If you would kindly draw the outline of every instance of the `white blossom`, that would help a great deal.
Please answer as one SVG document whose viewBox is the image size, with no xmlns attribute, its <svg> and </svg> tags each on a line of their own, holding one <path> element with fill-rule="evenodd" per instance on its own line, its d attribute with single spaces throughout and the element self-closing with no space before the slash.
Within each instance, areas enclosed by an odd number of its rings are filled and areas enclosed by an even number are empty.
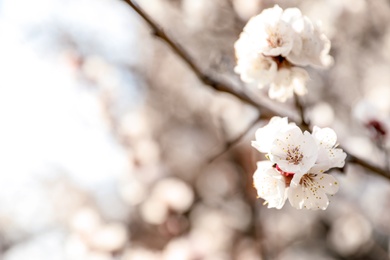
<svg viewBox="0 0 390 260">
<path fill-rule="evenodd" d="M 335 132 L 329 128 L 321 128 L 314 126 L 312 134 L 307 131 L 303 132 L 295 123 L 288 123 L 288 118 L 273 117 L 268 124 L 260 128 L 256 132 L 256 140 L 252 142 L 252 146 L 262 153 L 266 153 L 268 161 L 258 162 L 256 171 L 254 175 L 254 185 L 257 190 L 259 197 L 265 199 L 269 207 L 281 208 L 284 204 L 286 199 L 286 194 L 292 206 L 298 209 L 326 209 L 329 203 L 327 194 L 334 195 L 338 190 L 338 184 L 335 178 L 324 172 L 331 168 L 336 167 L 343 167 L 345 163 L 346 153 L 341 149 L 337 147 L 337 137 Z"/>
<path fill-rule="evenodd" d="M 268 154 L 271 162 L 276 163 L 283 171 L 287 172 L 291 172 L 302 175 L 308 171 L 315 163 L 318 156 L 318 147 L 314 139 L 310 133 L 306 131 L 303 134 L 299 127 L 295 126 L 296 127 L 292 127 L 286 131 L 280 132 L 276 135 L 276 137 Z"/>
<path fill-rule="evenodd" d="M 341 149 L 337 148 L 337 136 L 333 129 L 327 128 L 321 128 L 314 126 L 312 134 L 319 148 L 318 152 L 318 156 L 315 164 L 312 169 L 312 171 L 317 172 L 325 172 L 331 168 L 336 167 L 340 168 L 344 166 L 346 157 L 346 153 Z"/>
<path fill-rule="evenodd" d="M 287 56 L 293 48 L 294 41 L 299 40 L 294 32 L 291 28 L 291 25 L 287 22 L 283 20 L 283 10 L 277 4 L 273 8 L 265 9 L 261 14 L 250 19 L 244 28 L 242 34 L 247 35 L 247 44 L 253 46 L 259 54 L 260 53 L 270 56 Z"/>
<path fill-rule="evenodd" d="M 284 10 L 277 5 L 273 7 L 263 10 L 260 14 L 250 19 L 244 28 L 234 46 L 237 59 L 236 73 L 240 74 L 241 79 L 245 82 L 260 88 L 269 85 L 270 88 L 268 93 L 270 98 L 283 102 L 292 97 L 295 92 L 298 96 L 307 94 L 306 84 L 309 77 L 307 71 L 296 66 L 306 66 L 329 67 L 333 62 L 333 58 L 329 55 L 330 45 L 330 41 L 321 30 L 319 24 L 314 24 L 296 8 L 288 8 Z"/>
<path fill-rule="evenodd" d="M 288 197 L 290 204 L 294 207 L 298 209 L 307 209 L 316 210 L 320 209 L 325 210 L 329 204 L 329 200 L 327 194 L 333 195 L 338 191 L 339 185 L 336 179 L 332 176 L 328 174 L 316 173 L 307 173 L 302 176 L 294 175 L 291 185 L 288 190 Z"/>
<path fill-rule="evenodd" d="M 278 172 L 273 166 L 271 162 L 267 161 L 261 161 L 257 163 L 257 169 L 253 176 L 253 183 L 257 191 L 259 197 L 263 198 L 266 202 L 263 204 L 268 204 L 268 208 L 275 208 L 279 209 L 283 207 L 287 198 L 287 194 L 285 177 Z"/>
</svg>

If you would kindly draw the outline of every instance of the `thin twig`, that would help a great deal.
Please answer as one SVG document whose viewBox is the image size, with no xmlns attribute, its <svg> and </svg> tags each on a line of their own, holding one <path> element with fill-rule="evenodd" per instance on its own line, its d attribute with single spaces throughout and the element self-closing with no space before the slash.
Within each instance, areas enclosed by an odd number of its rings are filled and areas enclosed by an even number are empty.
<svg viewBox="0 0 390 260">
<path fill-rule="evenodd" d="M 369 170 L 379 175 L 388 179 L 390 179 L 390 177 L 389 172 L 367 161 L 350 154 L 351 153 L 348 153 L 347 162 L 356 164 Z M 340 147 L 338 147 L 344 150 L 344 151 L 346 150 Z"/>
<path fill-rule="evenodd" d="M 244 102 L 258 108 L 261 113 L 270 116 L 282 116 L 280 113 L 270 107 L 260 104 L 255 100 L 244 92 L 238 90 L 226 82 L 218 80 L 202 71 L 198 65 L 193 62 L 194 59 L 177 43 L 171 39 L 155 21 L 149 16 L 132 0 L 122 0 L 126 3 L 144 19 L 152 29 L 155 35 L 161 39 L 172 48 L 172 49 L 190 68 L 200 81 L 218 91 L 228 93 L 234 96 Z M 351 154 L 344 149 L 344 150 L 349 156 L 349 162 L 357 164 L 375 173 L 388 179 L 390 179 L 390 175 L 387 171 Z M 302 109 L 301 116 L 305 116 Z"/>
<path fill-rule="evenodd" d="M 225 145 L 223 149 L 218 153 L 212 156 L 208 161 L 209 165 L 211 163 L 224 154 L 228 151 L 234 146 L 241 141 L 242 138 L 259 122 L 262 117 L 260 114 L 258 117 L 251 122 L 243 132 L 232 140 L 225 142 Z"/>
<path fill-rule="evenodd" d="M 310 130 L 310 124 L 306 119 L 305 114 L 305 110 L 303 104 L 302 104 L 300 99 L 298 95 L 296 94 L 294 94 L 294 99 L 295 105 L 299 113 L 301 120 L 301 125 L 300 125 L 303 130 L 308 131 Z"/>
</svg>

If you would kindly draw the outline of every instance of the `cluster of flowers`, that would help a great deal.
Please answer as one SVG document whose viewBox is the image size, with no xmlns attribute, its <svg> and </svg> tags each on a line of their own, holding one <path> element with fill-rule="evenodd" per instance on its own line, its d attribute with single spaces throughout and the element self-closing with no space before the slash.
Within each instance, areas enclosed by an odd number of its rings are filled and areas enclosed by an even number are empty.
<svg viewBox="0 0 390 260">
<path fill-rule="evenodd" d="M 269 85 L 269 97 L 282 102 L 293 96 L 294 92 L 299 95 L 307 94 L 306 83 L 309 77 L 307 71 L 297 66 L 305 66 L 310 65 L 323 68 L 330 66 L 333 62 L 332 58 L 329 54 L 331 44 L 329 40 L 322 32 L 319 25 L 313 23 L 296 8 L 288 8 L 284 10 L 277 5 L 272 8 L 266 9 L 260 14 L 250 19 L 244 28 L 239 38 L 235 44 L 235 51 L 237 60 L 236 73 L 240 74 L 242 80 L 247 83 L 255 85 L 260 88 Z"/>
<path fill-rule="evenodd" d="M 312 134 L 306 131 L 303 134 L 301 130 L 295 123 L 288 123 L 288 118 L 273 117 L 267 125 L 261 128 L 256 131 L 256 140 L 252 142 L 252 146 L 262 153 L 266 153 L 267 161 L 261 161 L 257 163 L 257 169 L 253 177 L 254 181 L 254 185 L 258 192 L 258 196 L 264 199 L 269 208 L 282 208 L 288 198 L 291 205 L 298 209 L 326 209 L 329 203 L 327 194 L 334 195 L 338 190 L 338 184 L 335 178 L 325 172 L 331 168 L 336 167 L 343 167 L 345 163 L 346 153 L 336 146 L 337 137 L 333 129 L 314 127 Z"/>
</svg>

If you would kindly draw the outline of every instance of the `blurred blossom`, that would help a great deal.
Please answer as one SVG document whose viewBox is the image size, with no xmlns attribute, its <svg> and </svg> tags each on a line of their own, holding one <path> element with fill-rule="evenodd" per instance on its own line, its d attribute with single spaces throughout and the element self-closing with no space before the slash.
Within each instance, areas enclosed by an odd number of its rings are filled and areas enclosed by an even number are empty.
<svg viewBox="0 0 390 260">
<path fill-rule="evenodd" d="M 123 248 L 127 240 L 127 233 L 126 229 L 124 225 L 120 223 L 104 223 L 96 211 L 90 208 L 81 208 L 75 215 L 71 221 L 71 226 L 76 234 L 79 234 L 75 238 L 73 244 L 77 245 L 78 238 L 82 238 L 82 244 L 88 247 L 93 249 L 97 249 L 101 251 L 110 252 L 118 251 L 119 249 Z"/>
<path fill-rule="evenodd" d="M 64 245 L 65 249 L 65 254 L 67 258 L 72 260 L 81 259 L 85 258 L 88 254 L 89 253 L 89 249 L 84 241 L 79 235 L 73 234 L 69 236 L 68 237 Z"/>
<path fill-rule="evenodd" d="M 259 13 L 260 9 L 261 1 L 255 0 L 234 0 L 233 3 L 233 5 L 234 9 L 240 18 L 244 21 L 248 20 L 253 16 Z"/>
<path fill-rule="evenodd" d="M 257 244 L 254 240 L 248 238 L 240 241 L 238 246 L 238 250 L 237 254 L 236 259 L 257 260 L 261 260 L 262 258 L 260 254 L 259 246 Z"/>
<path fill-rule="evenodd" d="M 102 226 L 93 234 L 89 237 L 88 242 L 91 247 L 102 251 L 109 252 L 114 252 L 122 249 L 125 245 L 128 239 L 127 235 L 126 228 L 122 223 L 110 223 Z"/>
<path fill-rule="evenodd" d="M 370 101 L 366 100 L 360 100 L 355 106 L 353 112 L 355 119 L 357 119 L 360 124 L 368 130 L 372 139 L 379 144 L 384 147 L 388 146 L 390 149 L 390 113 L 387 114 L 382 112 L 375 103 L 371 103 Z"/>
<path fill-rule="evenodd" d="M 142 165 L 155 164 L 159 162 L 160 152 L 158 144 L 153 140 L 149 138 L 144 138 L 146 139 L 138 139 L 133 145 L 134 158 L 138 164 Z"/>
<path fill-rule="evenodd" d="M 161 201 L 158 198 L 152 197 L 144 201 L 140 207 L 140 211 L 141 215 L 145 222 L 156 225 L 158 224 L 162 224 L 166 219 L 168 215 L 168 209 L 166 205 Z"/>
<path fill-rule="evenodd" d="M 143 202 L 147 195 L 146 185 L 139 181 L 133 176 L 130 180 L 125 180 L 121 183 L 120 192 L 120 193 L 122 197 L 125 202 L 132 206 L 135 206 Z"/>
<path fill-rule="evenodd" d="M 242 199 L 237 197 L 233 197 L 227 202 L 222 206 L 222 209 L 226 215 L 226 224 L 231 228 L 237 230 L 243 231 L 243 232 L 249 228 L 251 221 L 252 223 L 252 218 L 251 209 L 249 205 L 245 203 Z"/>
<path fill-rule="evenodd" d="M 91 252 L 93 253 L 89 253 L 85 258 L 87 260 L 111 260 L 112 258 L 110 254 L 98 252 Z"/>
<path fill-rule="evenodd" d="M 160 253 L 146 248 L 143 248 L 134 246 L 126 251 L 123 257 L 123 260 L 157 260 L 161 259 Z"/>
<path fill-rule="evenodd" d="M 164 203 L 168 208 L 180 213 L 187 211 L 192 204 L 194 199 L 194 195 L 192 190 L 187 184 L 180 180 L 175 178 L 167 178 L 157 183 L 152 192 L 152 196 Z"/>
<path fill-rule="evenodd" d="M 233 194 L 237 187 L 238 178 L 236 170 L 232 164 L 226 162 L 222 163 L 219 163 L 209 167 L 197 178 L 196 185 L 197 190 L 199 194 L 204 200 L 212 202 L 215 201 L 219 201 L 226 196 L 230 194 Z"/>
<path fill-rule="evenodd" d="M 316 213 L 310 214 L 304 211 L 298 211 L 290 207 L 285 207 L 280 211 L 276 211 L 272 210 L 262 211 L 261 219 L 263 224 L 262 226 L 264 229 L 264 235 L 268 238 L 264 242 L 268 245 L 275 245 L 275 250 L 279 250 L 283 248 L 293 241 L 295 241 L 306 235 L 306 231 L 310 230 L 315 233 L 319 231 L 316 227 L 316 220 L 317 216 Z"/>
<path fill-rule="evenodd" d="M 129 138 L 131 141 L 141 139 L 148 138 L 150 134 L 150 128 L 148 120 L 149 116 L 145 110 L 147 109 L 140 109 L 126 113 L 122 118 L 120 122 L 119 130 L 121 134 Z"/>
<path fill-rule="evenodd" d="M 204 0 L 199 0 L 195 1 L 189 0 L 185 0 L 181 2 L 186 24 L 190 28 L 196 30 L 200 30 L 207 27 L 212 28 L 219 28 L 217 29 L 228 28 L 232 23 L 232 19 L 228 19 L 231 17 L 224 17 L 224 23 L 220 23 L 221 21 L 221 16 L 226 13 L 223 12 L 228 8 L 228 4 L 226 1 L 216 0 L 212 1 Z"/>
<path fill-rule="evenodd" d="M 172 239 L 168 244 L 164 251 L 162 259 L 167 260 L 176 260 L 174 259 L 190 260 L 198 257 L 194 251 L 191 242 L 188 238 L 178 238 L 176 239 Z"/>
<path fill-rule="evenodd" d="M 209 252 L 218 252 L 226 249 L 231 246 L 233 237 L 233 232 L 232 228 L 228 225 L 228 220 L 224 217 L 226 213 L 221 210 L 211 208 L 204 205 L 197 205 L 190 215 L 190 219 L 193 225 L 193 229 L 190 234 L 191 238 L 195 240 L 194 242 L 198 246 L 204 250 L 204 253 Z"/>
<path fill-rule="evenodd" d="M 71 220 L 71 227 L 78 233 L 89 236 L 93 234 L 100 226 L 102 221 L 99 215 L 94 209 L 90 208 L 83 208 L 76 212 L 74 216 Z"/>
<path fill-rule="evenodd" d="M 141 213 L 145 221 L 152 224 L 161 224 L 167 219 L 169 210 L 172 210 L 178 213 L 182 213 L 188 210 L 192 204 L 194 199 L 194 194 L 190 187 L 182 181 L 178 179 L 174 178 L 167 178 L 156 183 L 152 190 L 151 195 L 141 206 Z"/>
<path fill-rule="evenodd" d="M 373 245 L 371 239 L 372 228 L 370 224 L 364 216 L 357 214 L 352 215 L 348 214 L 343 216 L 336 220 L 331 228 L 331 232 L 328 238 L 333 247 L 342 255 L 346 257 L 350 255 L 354 255 L 357 253 L 365 253 Z"/>
<path fill-rule="evenodd" d="M 243 133 L 248 125 L 258 116 L 258 112 L 251 107 L 238 102 L 233 98 L 226 95 L 222 95 L 215 98 L 210 108 L 211 112 L 218 120 L 217 124 L 221 124 L 221 126 L 223 133 L 227 139 L 232 139 L 239 135 Z"/>
<path fill-rule="evenodd" d="M 334 260 L 338 258 L 334 258 L 331 254 L 326 253 L 324 248 L 320 244 L 318 245 L 312 243 L 308 243 L 306 246 L 298 245 L 293 246 L 289 247 L 284 250 L 279 254 L 277 259 L 280 260 L 300 259 L 301 260 L 310 260 L 314 259 L 319 260 Z"/>
<path fill-rule="evenodd" d="M 333 122 L 335 118 L 335 114 L 334 110 L 330 104 L 325 102 L 321 102 L 321 103 L 316 104 L 309 110 L 308 111 L 309 116 L 308 116 L 310 119 L 312 124 L 321 127 L 326 127 L 332 125 Z"/>
<path fill-rule="evenodd" d="M 7 251 L 2 257 L 2 259 L 7 260 L 29 260 L 33 259 L 48 260 L 65 260 L 64 252 L 63 243 L 65 239 L 64 233 L 61 231 L 52 231 L 50 232 L 43 232 L 38 236 L 32 239 L 30 239 L 21 243 Z"/>
</svg>

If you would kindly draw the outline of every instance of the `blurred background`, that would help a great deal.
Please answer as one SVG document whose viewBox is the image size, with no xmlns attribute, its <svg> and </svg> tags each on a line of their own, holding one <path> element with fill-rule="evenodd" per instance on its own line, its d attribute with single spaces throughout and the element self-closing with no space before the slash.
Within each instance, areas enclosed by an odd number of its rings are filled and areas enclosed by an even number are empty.
<svg viewBox="0 0 390 260">
<path fill-rule="evenodd" d="M 287 203 L 282 210 L 267 209 L 257 197 L 251 181 L 256 161 L 264 158 L 250 146 L 256 127 L 252 128 L 238 144 L 226 151 L 226 143 L 243 133 L 258 116 L 258 112 L 230 95 L 216 92 L 201 83 L 183 62 L 160 40 L 154 37 L 145 22 L 123 2 L 118 0 L 0 0 L 0 260 L 113 260 L 142 260 L 319 259 L 389 259 L 390 235 L 390 181 L 349 163 L 343 172 L 332 171 L 342 186 L 326 211 L 297 211 Z M 390 2 L 385 0 L 368 1 L 360 0 L 275 1 L 264 0 L 138 0 L 139 4 L 178 42 L 187 50 L 207 73 L 242 87 L 238 77 L 233 71 L 235 64 L 233 45 L 248 19 L 276 3 L 283 7 L 298 7 L 313 20 L 321 20 L 325 32 L 331 40 L 335 65 L 328 71 L 310 70 L 309 94 L 304 99 L 310 121 L 317 126 L 332 126 L 338 134 L 339 142 L 352 153 L 384 167 L 389 160 L 385 151 L 388 134 L 379 143 L 364 126 L 364 111 L 354 108 L 363 101 L 378 120 L 389 121 L 390 114 Z M 293 103 L 279 104 L 271 102 L 271 106 L 293 111 Z M 266 92 L 256 92 L 266 100 Z M 265 120 L 258 123 L 257 127 L 267 124 Z"/>
</svg>

